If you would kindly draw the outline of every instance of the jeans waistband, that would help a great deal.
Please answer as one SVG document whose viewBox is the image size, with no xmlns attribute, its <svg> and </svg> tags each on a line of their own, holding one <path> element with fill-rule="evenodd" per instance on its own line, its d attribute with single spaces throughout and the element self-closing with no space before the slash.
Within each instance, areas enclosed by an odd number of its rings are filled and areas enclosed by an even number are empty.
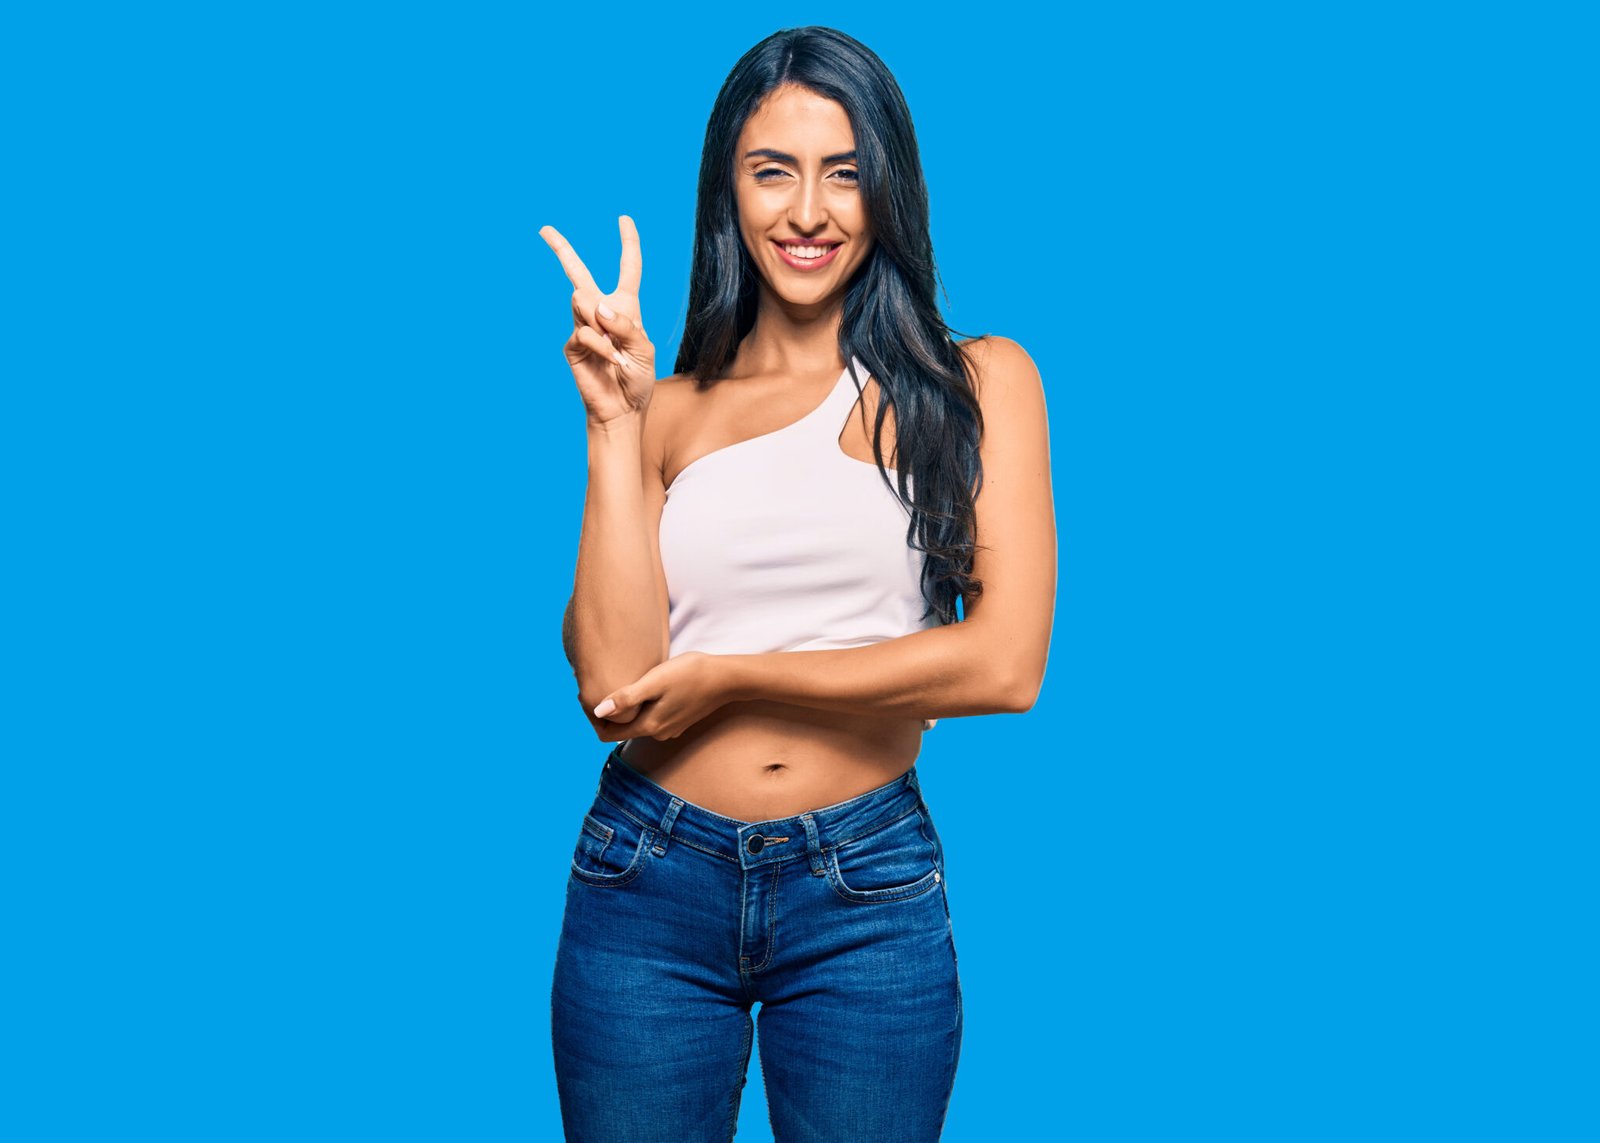
<svg viewBox="0 0 1600 1143">
<path fill-rule="evenodd" d="M 598 794 L 657 834 L 654 844 L 663 853 L 670 838 L 749 867 L 783 860 L 809 851 L 815 858 L 823 849 L 865 835 L 924 805 L 915 766 L 890 782 L 845 801 L 782 818 L 748 822 L 730 818 L 683 799 L 633 768 L 621 758 L 622 743 L 616 744 L 601 770 Z"/>
</svg>

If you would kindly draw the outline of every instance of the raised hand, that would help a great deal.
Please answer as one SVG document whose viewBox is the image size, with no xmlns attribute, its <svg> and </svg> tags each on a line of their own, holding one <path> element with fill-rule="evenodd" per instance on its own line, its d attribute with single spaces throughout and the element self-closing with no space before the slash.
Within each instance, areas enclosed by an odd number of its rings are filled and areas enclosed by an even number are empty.
<svg viewBox="0 0 1600 1143">
<path fill-rule="evenodd" d="M 619 216 L 622 250 L 617 286 L 610 294 L 603 294 L 578 254 L 553 226 L 543 226 L 539 233 L 556 254 L 573 286 L 572 303 L 575 331 L 563 346 L 591 424 L 602 425 L 625 416 L 640 414 L 649 403 L 655 380 L 655 348 L 643 328 L 638 296 L 642 262 L 638 233 L 630 216 Z"/>
</svg>

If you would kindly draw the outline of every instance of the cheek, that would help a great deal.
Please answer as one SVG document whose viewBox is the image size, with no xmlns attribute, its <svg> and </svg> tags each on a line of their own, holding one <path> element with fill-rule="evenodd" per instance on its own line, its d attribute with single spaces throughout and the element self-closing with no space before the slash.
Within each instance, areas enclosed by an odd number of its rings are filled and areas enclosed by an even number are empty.
<svg viewBox="0 0 1600 1143">
<path fill-rule="evenodd" d="M 735 191 L 734 198 L 735 211 L 741 227 L 748 230 L 754 217 L 754 206 L 742 185 Z"/>
<path fill-rule="evenodd" d="M 773 221 L 767 214 L 751 207 L 741 206 L 738 215 L 738 225 L 747 242 L 753 248 L 765 241 L 764 236 Z"/>
</svg>

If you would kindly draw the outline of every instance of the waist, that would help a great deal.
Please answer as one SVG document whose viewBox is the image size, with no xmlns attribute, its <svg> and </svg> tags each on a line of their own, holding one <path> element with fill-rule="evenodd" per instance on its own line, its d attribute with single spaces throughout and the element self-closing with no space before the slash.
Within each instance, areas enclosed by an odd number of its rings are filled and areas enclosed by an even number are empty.
<svg viewBox="0 0 1600 1143">
<path fill-rule="evenodd" d="M 673 794 L 729 818 L 747 822 L 791 815 L 853 797 L 900 776 L 913 766 L 920 752 L 923 720 L 842 714 L 765 701 L 733 703 L 668 742 L 645 737 L 619 742 L 615 757 Z"/>
<path fill-rule="evenodd" d="M 853 796 L 806 809 L 738 818 L 686 798 L 633 768 L 623 757 L 620 742 L 602 767 L 598 793 L 643 824 L 663 830 L 706 851 L 749 866 L 784 859 L 809 849 L 841 843 L 884 825 L 923 805 L 920 786 L 914 766 L 891 778 Z"/>
</svg>

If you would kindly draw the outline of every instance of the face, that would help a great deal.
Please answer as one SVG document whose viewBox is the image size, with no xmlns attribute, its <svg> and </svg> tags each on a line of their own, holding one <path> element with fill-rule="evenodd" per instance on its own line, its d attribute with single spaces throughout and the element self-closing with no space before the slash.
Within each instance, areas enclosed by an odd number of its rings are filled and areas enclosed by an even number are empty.
<svg viewBox="0 0 1600 1143">
<path fill-rule="evenodd" d="M 840 104 L 801 87 L 785 86 L 774 90 L 745 123 L 735 149 L 735 186 L 740 225 L 745 245 L 768 287 L 783 300 L 798 305 L 814 304 L 840 292 L 869 254 L 873 240 L 860 190 L 854 137 L 849 118 Z"/>
</svg>

